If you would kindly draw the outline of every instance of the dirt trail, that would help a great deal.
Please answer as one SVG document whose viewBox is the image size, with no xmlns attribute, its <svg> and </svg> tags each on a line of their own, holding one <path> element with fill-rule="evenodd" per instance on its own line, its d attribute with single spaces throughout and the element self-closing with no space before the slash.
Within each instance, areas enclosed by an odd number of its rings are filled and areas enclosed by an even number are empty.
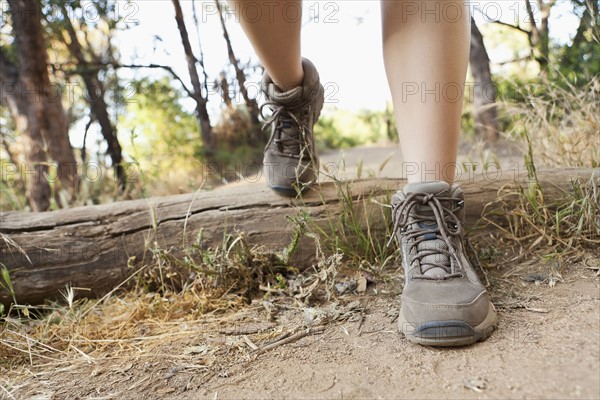
<svg viewBox="0 0 600 400">
<path fill-rule="evenodd" d="M 231 329 L 239 333 L 253 323 L 266 324 L 267 330 L 275 330 L 291 321 L 302 324 L 303 312 L 300 308 L 290 309 L 279 314 L 274 322 L 268 322 L 264 308 L 259 303 L 228 318 L 229 323 L 209 326 L 200 321 L 195 327 L 187 326 L 189 333 L 184 336 L 168 336 L 148 354 L 148 350 L 127 356 L 113 357 L 109 354 L 91 354 L 95 362 L 82 363 L 30 376 L 13 394 L 18 399 L 301 399 L 499 398 L 595 399 L 600 397 L 600 280 L 594 271 L 581 264 L 563 274 L 563 279 L 552 288 L 546 283 L 523 283 L 517 276 L 508 281 L 497 272 L 490 274 L 491 281 L 504 283 L 492 290 L 495 303 L 499 305 L 499 328 L 487 341 L 469 347 L 450 349 L 429 348 L 412 344 L 398 334 L 394 319 L 399 304 L 400 280 L 370 287 L 365 295 L 341 296 L 341 303 L 361 304 L 362 317 L 326 324 L 325 331 L 276 348 L 257 357 L 251 356 L 244 335 L 232 335 L 224 332 Z M 221 342 L 228 350 L 209 368 L 203 369 L 210 355 L 203 355 L 201 347 Z M 190 346 L 200 346 L 199 354 L 189 354 Z M 249 333 L 245 336 L 260 345 L 257 337 Z M 600 262 L 596 256 L 591 262 L 595 266 Z"/>
<path fill-rule="evenodd" d="M 393 144 L 360 146 L 348 149 L 328 151 L 320 155 L 322 170 L 325 165 L 330 175 L 334 175 L 338 179 L 356 179 L 359 171 L 363 178 L 370 175 L 394 178 L 402 178 L 404 170 L 412 170 L 408 166 L 404 168 L 400 148 Z M 468 179 L 470 172 L 463 169 L 463 163 L 467 163 L 470 169 L 475 169 L 476 173 L 480 173 L 487 162 L 490 169 L 490 174 L 502 173 L 513 174 L 516 168 L 524 168 L 521 152 L 525 149 L 519 149 L 516 144 L 501 141 L 496 144 L 486 148 L 466 140 L 460 140 L 458 155 L 457 176 L 459 180 Z"/>
<path fill-rule="evenodd" d="M 439 349 L 415 346 L 400 337 L 385 313 L 390 304 L 380 299 L 371 300 L 370 312 L 362 326 L 362 333 L 353 325 L 343 325 L 330 329 L 321 337 L 313 337 L 298 344 L 268 355 L 235 378 L 211 385 L 201 394 L 221 398 L 332 398 L 347 399 L 356 398 L 508 398 L 599 398 L 600 392 L 598 335 L 600 330 L 599 319 L 598 282 L 574 281 L 551 290 L 544 288 L 537 289 L 543 300 L 530 303 L 532 307 L 548 309 L 547 313 L 518 310 L 501 313 L 499 330 L 487 341 L 471 347 L 459 349 Z"/>
<path fill-rule="evenodd" d="M 313 336 L 265 355 L 235 376 L 214 381 L 198 392 L 181 394 L 180 398 L 196 398 L 197 394 L 212 398 L 320 398 L 324 399 L 429 398 L 573 398 L 592 399 L 600 397 L 600 283 L 598 279 L 573 274 L 566 282 L 553 288 L 532 285 L 524 290 L 532 299 L 539 295 L 539 300 L 530 301 L 526 308 L 500 312 L 499 329 L 486 341 L 470 347 L 454 349 L 439 349 L 413 345 L 399 335 L 387 312 L 398 304 L 394 299 L 367 297 L 363 300 L 368 306 L 368 313 L 359 330 L 358 323 L 346 323 L 331 327 L 321 336 Z"/>
</svg>

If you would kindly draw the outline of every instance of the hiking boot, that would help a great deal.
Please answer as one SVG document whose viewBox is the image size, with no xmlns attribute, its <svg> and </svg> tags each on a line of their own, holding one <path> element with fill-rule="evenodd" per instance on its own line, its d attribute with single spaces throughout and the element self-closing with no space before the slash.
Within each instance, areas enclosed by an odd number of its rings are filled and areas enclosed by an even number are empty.
<svg viewBox="0 0 600 400">
<path fill-rule="evenodd" d="M 303 85 L 284 91 L 275 85 L 269 76 L 265 73 L 262 83 L 262 89 L 268 100 L 261 107 L 261 114 L 264 107 L 271 108 L 272 114 L 265 122 L 263 129 L 271 124 L 271 136 L 265 148 L 263 164 L 268 186 L 278 193 L 287 196 L 295 196 L 303 192 L 318 180 L 319 163 L 315 147 L 313 133 L 313 127 L 319 117 L 324 101 L 324 89 L 320 83 L 318 73 L 314 65 L 308 59 L 302 59 L 304 74 Z"/>
<path fill-rule="evenodd" d="M 464 194 L 458 185 L 450 186 L 447 182 L 437 181 L 424 183 L 414 183 L 406 185 L 403 191 L 398 191 L 392 198 L 392 216 L 394 224 L 393 232 L 401 248 L 405 282 L 401 300 L 401 307 L 399 319 L 399 329 L 411 342 L 434 346 L 453 346 L 468 345 L 487 338 L 495 328 L 497 317 L 494 307 L 485 288 L 481 283 L 466 256 L 464 245 Z"/>
</svg>

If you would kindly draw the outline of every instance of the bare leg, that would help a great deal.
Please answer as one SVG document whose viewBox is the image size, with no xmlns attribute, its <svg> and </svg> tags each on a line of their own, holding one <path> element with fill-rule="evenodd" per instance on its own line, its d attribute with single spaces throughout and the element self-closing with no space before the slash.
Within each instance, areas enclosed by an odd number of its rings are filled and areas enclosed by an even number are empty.
<svg viewBox="0 0 600 400">
<path fill-rule="evenodd" d="M 463 97 L 463 90 L 469 54 L 470 20 L 468 8 L 463 1 L 443 0 L 417 2 L 410 0 L 382 0 L 383 51 L 387 76 L 392 95 L 403 157 L 409 171 L 412 165 L 418 169 L 407 177 L 409 182 L 442 180 L 453 183 Z"/>
<path fill-rule="evenodd" d="M 300 39 L 301 27 L 301 16 L 302 0 L 283 0 L 278 2 L 249 0 L 229 0 L 230 7 L 234 9 L 240 23 L 262 64 L 273 81 L 279 88 L 284 90 L 298 86 L 302 83 L 304 73 L 301 62 L 301 43 Z"/>
</svg>

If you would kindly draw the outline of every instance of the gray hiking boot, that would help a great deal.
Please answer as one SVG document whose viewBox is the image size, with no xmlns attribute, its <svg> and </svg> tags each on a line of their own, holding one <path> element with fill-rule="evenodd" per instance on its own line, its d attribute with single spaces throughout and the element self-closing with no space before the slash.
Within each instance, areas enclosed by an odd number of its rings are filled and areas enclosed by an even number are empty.
<svg viewBox="0 0 600 400">
<path fill-rule="evenodd" d="M 399 329 L 412 342 L 434 346 L 453 346 L 468 345 L 487 338 L 495 328 L 497 317 L 489 296 L 466 257 L 464 246 L 464 193 L 458 186 L 439 181 L 435 182 L 408 184 L 392 198 L 394 234 L 401 248 L 405 282 L 401 300 L 401 307 L 399 319 Z"/>
<path fill-rule="evenodd" d="M 267 102 L 261 106 L 261 113 L 264 106 L 270 108 L 272 112 L 271 116 L 266 120 L 264 127 L 272 125 L 271 138 L 265 148 L 263 167 L 269 187 L 278 193 L 287 196 L 296 196 L 318 180 L 319 163 L 315 147 L 313 133 L 313 127 L 319 117 L 324 101 L 324 90 L 319 80 L 319 76 L 315 67 L 309 60 L 303 59 L 304 78 L 303 85 L 283 92 L 275 85 L 269 76 L 265 73 L 262 84 L 262 89 L 267 98 Z"/>
</svg>

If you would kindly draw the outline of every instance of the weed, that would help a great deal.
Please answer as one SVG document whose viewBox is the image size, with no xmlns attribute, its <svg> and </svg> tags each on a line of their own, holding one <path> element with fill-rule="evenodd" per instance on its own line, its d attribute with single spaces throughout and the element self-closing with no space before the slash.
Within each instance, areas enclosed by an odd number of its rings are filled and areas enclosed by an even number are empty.
<svg viewBox="0 0 600 400">
<path fill-rule="evenodd" d="M 534 151 L 536 160 L 546 166 L 567 167 L 580 167 L 595 168 L 600 166 L 600 78 L 595 77 L 584 88 L 576 88 L 565 82 L 565 87 L 547 84 L 541 94 L 528 94 L 522 103 L 504 103 L 501 108 L 512 122 L 508 135 L 514 139 L 535 143 Z M 533 159 L 533 153 L 529 158 Z"/>
<path fill-rule="evenodd" d="M 534 182 L 526 188 L 519 187 L 515 190 L 504 194 L 501 198 L 499 208 L 484 216 L 483 220 L 493 225 L 508 238 L 520 247 L 522 251 L 548 257 L 568 257 L 572 259 L 579 258 L 584 248 L 596 248 L 600 243 L 600 194 L 598 177 L 592 176 L 586 183 L 579 180 L 572 181 L 570 190 L 564 192 L 560 198 L 551 201 L 547 200 L 540 186 Z M 495 223 L 491 215 L 500 216 L 504 219 L 504 224 Z"/>
<path fill-rule="evenodd" d="M 344 182 L 334 179 L 335 188 L 339 202 L 333 210 L 327 206 L 326 202 L 321 193 L 321 199 L 325 208 L 325 226 L 312 224 L 311 230 L 318 234 L 322 239 L 328 255 L 342 253 L 351 269 L 364 269 L 377 274 L 382 272 L 393 263 L 398 254 L 394 248 L 386 246 L 388 239 L 391 234 L 391 210 L 389 206 L 391 197 L 388 190 L 384 190 L 383 193 L 374 190 L 366 194 L 353 194 L 352 182 Z"/>
<path fill-rule="evenodd" d="M 11 280 L 9 271 L 4 264 L 0 263 L 0 288 L 7 292 L 13 300 L 13 304 L 17 304 L 14 288 Z M 5 309 L 4 304 L 0 303 L 0 318 L 4 316 L 6 310 Z"/>
</svg>

